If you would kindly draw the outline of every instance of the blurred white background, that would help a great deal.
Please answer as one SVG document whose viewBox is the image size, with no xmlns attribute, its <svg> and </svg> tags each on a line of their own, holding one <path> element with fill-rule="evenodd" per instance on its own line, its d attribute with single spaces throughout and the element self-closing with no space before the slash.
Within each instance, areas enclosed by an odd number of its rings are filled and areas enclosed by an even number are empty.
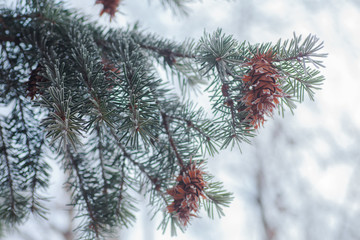
<svg viewBox="0 0 360 240">
<path fill-rule="evenodd" d="M 169 231 L 164 234 L 156 230 L 161 218 L 156 218 L 150 222 L 145 201 L 139 204 L 138 220 L 132 228 L 120 230 L 120 239 L 168 240 L 192 239 L 291 240 L 345 240 L 360 239 L 359 171 L 360 155 L 360 110 L 357 103 L 360 96 L 360 29 L 360 1 L 310 0 L 287 1 L 283 0 L 237 0 L 232 1 L 216 0 L 199 1 L 188 5 L 191 10 L 188 17 L 175 16 L 171 11 L 163 8 L 157 0 L 123 0 L 120 6 L 121 13 L 109 24 L 109 16 L 98 17 L 101 5 L 94 5 L 95 0 L 68 0 L 67 5 L 84 12 L 100 23 L 116 28 L 134 24 L 137 20 L 143 29 L 180 42 L 188 38 L 199 39 L 205 30 L 211 33 L 219 27 L 227 34 L 231 34 L 240 41 L 246 40 L 252 43 L 275 42 L 280 38 L 285 39 L 291 38 L 294 33 L 305 36 L 311 33 L 317 35 L 325 45 L 323 52 L 329 53 L 323 64 L 327 67 L 321 70 L 326 79 L 321 91 L 316 91 L 315 102 L 307 101 L 297 107 L 294 116 L 289 113 L 283 118 L 277 116 L 267 121 L 251 145 L 242 144 L 242 153 L 237 149 L 223 151 L 209 161 L 209 171 L 224 183 L 225 187 L 234 194 L 234 200 L 229 208 L 225 209 L 225 217 L 213 220 L 207 218 L 204 213 L 201 218 L 193 219 L 185 234 L 180 232 L 177 237 L 170 237 Z M 68 203 L 67 196 L 63 189 L 63 176 L 56 163 L 51 163 L 54 169 L 51 190 L 52 199 L 49 203 L 51 214 L 48 222 L 38 219 L 32 219 L 16 231 L 8 234 L 4 239 L 32 239 L 37 240 L 62 239 L 69 226 L 70 217 L 64 206 Z M 194 95 L 193 99 L 206 107 L 208 101 L 206 96 Z"/>
</svg>

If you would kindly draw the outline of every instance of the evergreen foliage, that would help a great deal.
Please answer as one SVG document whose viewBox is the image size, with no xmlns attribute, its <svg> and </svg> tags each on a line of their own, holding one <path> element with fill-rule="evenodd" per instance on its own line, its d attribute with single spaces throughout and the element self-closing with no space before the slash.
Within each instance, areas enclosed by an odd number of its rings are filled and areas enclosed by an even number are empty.
<svg viewBox="0 0 360 240">
<path fill-rule="evenodd" d="M 287 106 L 292 111 L 295 107 L 294 101 L 302 102 L 306 92 L 312 100 L 315 92 L 324 79 L 317 68 L 322 66 L 321 59 L 327 55 L 319 52 L 323 46 L 314 35 L 310 35 L 304 39 L 295 35 L 293 39 L 275 43 L 251 44 L 246 41 L 240 42 L 218 30 L 211 34 L 206 33 L 199 41 L 187 40 L 180 44 L 140 30 L 136 26 L 125 29 L 110 29 L 96 25 L 74 10 L 65 9 L 62 4 L 47 0 L 21 1 L 15 10 L 5 6 L 0 11 L 0 105 L 11 112 L 6 115 L 0 115 L 0 213 L 2 224 L 12 225 L 24 222 L 31 212 L 46 217 L 43 193 L 49 182 L 49 168 L 46 157 L 46 151 L 56 152 L 61 166 L 68 174 L 68 184 L 72 193 L 72 203 L 77 209 L 77 216 L 82 220 L 78 228 L 79 237 L 86 239 L 103 238 L 120 226 L 128 227 L 135 219 L 136 203 L 133 191 L 148 194 L 153 214 L 163 212 L 164 218 L 160 226 L 164 231 L 170 223 L 171 232 L 175 233 L 177 228 L 184 229 L 176 214 L 165 211 L 173 199 L 166 191 L 174 186 L 176 177 L 192 162 L 206 164 L 205 154 L 215 155 L 220 149 L 246 142 L 256 135 L 256 131 L 246 115 L 243 99 L 246 91 L 243 79 L 252 66 L 248 64 L 256 56 L 271 53 L 270 64 L 279 71 L 280 77 L 273 80 L 281 87 L 284 94 L 277 106 L 281 113 Z M 232 197 L 223 187 L 221 183 L 213 181 L 213 176 L 205 170 L 204 180 L 207 184 L 204 190 L 205 198 L 199 198 L 200 204 L 211 217 L 224 215 L 222 208 L 229 205 Z M 191 101 L 177 96 L 172 89 L 174 79 L 178 79 L 184 93 L 196 85 L 207 83 L 215 118 L 208 118 L 204 110 Z M 175 0 L 162 0 L 163 4 L 183 12 L 183 2 Z M 168 71 L 169 79 L 161 79 L 158 71 Z"/>
</svg>

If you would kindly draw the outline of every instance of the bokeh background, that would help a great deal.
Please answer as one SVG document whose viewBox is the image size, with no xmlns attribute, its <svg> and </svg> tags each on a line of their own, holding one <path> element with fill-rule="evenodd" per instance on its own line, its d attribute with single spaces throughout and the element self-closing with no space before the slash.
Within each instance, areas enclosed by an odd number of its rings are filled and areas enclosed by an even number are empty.
<svg viewBox="0 0 360 240">
<path fill-rule="evenodd" d="M 148 212 L 146 200 L 139 195 L 139 205 L 138 220 L 132 228 L 119 230 L 120 239 L 167 240 L 239 239 L 244 240 L 348 240 L 360 239 L 360 173 L 360 111 L 358 102 L 360 97 L 360 1 L 312 0 L 251 0 L 211 0 L 195 1 L 187 5 L 191 11 L 187 17 L 177 15 L 162 6 L 159 0 L 123 0 L 119 8 L 121 12 L 109 23 L 109 16 L 98 17 L 101 5 L 94 5 L 95 0 L 67 0 L 66 5 L 78 9 L 100 24 L 116 28 L 125 27 L 138 21 L 142 29 L 180 42 L 188 38 L 198 39 L 204 34 L 204 30 L 210 33 L 221 27 L 224 33 L 232 35 L 240 41 L 246 40 L 252 43 L 275 42 L 280 38 L 285 39 L 291 38 L 294 32 L 298 35 L 316 34 L 324 43 L 324 49 L 329 55 L 324 61 L 325 68 L 321 70 L 326 79 L 321 91 L 317 91 L 314 102 L 307 100 L 296 109 L 294 115 L 287 113 L 284 117 L 276 116 L 265 123 L 265 127 L 259 130 L 251 145 L 243 144 L 241 152 L 237 149 L 221 151 L 218 155 L 209 159 L 209 171 L 224 183 L 225 187 L 234 194 L 234 200 L 229 208 L 225 208 L 225 216 L 220 219 L 210 220 L 203 214 L 192 222 L 185 233 L 179 233 L 177 237 L 171 237 L 169 232 L 163 234 L 157 227 L 161 219 L 157 217 L 151 221 Z M 10 240 L 25 239 L 32 240 L 71 240 L 71 235 L 73 211 L 67 206 L 69 196 L 63 189 L 64 175 L 55 162 L 50 162 L 53 168 L 49 203 L 50 213 L 48 222 L 34 217 L 18 229 L 7 232 L 3 239 Z M 210 110 L 206 94 L 198 94 L 190 93 L 190 97 L 200 105 Z M 7 6 L 15 1 L 2 0 Z"/>
</svg>

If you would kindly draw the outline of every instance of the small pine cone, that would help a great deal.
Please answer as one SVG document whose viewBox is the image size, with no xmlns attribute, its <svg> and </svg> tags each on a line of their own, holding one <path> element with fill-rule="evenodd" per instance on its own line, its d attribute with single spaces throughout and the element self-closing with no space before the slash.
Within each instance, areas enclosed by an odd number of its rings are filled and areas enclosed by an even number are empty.
<svg viewBox="0 0 360 240">
<path fill-rule="evenodd" d="M 227 84 L 223 84 L 222 87 L 222 93 L 224 97 L 229 97 L 229 85 Z"/>
<path fill-rule="evenodd" d="M 103 69 L 105 72 L 109 72 L 110 71 L 116 74 L 119 74 L 120 73 L 120 69 L 116 68 L 114 64 L 110 63 L 107 59 L 103 57 L 102 59 Z M 111 75 L 110 74 L 106 74 L 106 77 L 111 77 Z"/>
<path fill-rule="evenodd" d="M 109 85 L 107 89 L 109 91 L 111 91 L 115 85 L 114 81 L 115 82 L 119 81 L 113 73 L 118 74 L 120 73 L 120 69 L 116 67 L 115 66 L 114 64 L 110 63 L 107 59 L 103 57 L 102 59 L 103 69 L 104 73 L 105 71 L 105 79 L 109 81 L 110 81 Z"/>
<path fill-rule="evenodd" d="M 263 54 L 257 54 L 249 61 L 248 65 L 251 66 L 249 73 L 243 77 L 246 91 L 244 96 L 241 100 L 245 105 L 245 111 L 247 115 L 245 119 L 250 121 L 250 124 L 257 128 L 265 122 L 265 115 L 272 116 L 273 109 L 279 104 L 278 98 L 284 97 L 284 95 L 277 82 L 280 77 L 278 70 L 272 65 L 273 60 L 273 53 L 269 51 Z"/>
<path fill-rule="evenodd" d="M 103 4 L 103 8 L 101 12 L 100 11 L 100 16 L 102 16 L 104 12 L 110 15 L 110 20 L 114 17 L 121 0 L 96 0 L 95 4 Z"/>
<path fill-rule="evenodd" d="M 42 94 L 42 92 L 40 91 L 38 83 L 44 82 L 48 82 L 48 80 L 38 74 L 42 70 L 42 66 L 39 64 L 35 69 L 31 71 L 29 81 L 25 82 L 27 84 L 27 88 L 26 89 L 27 93 L 26 97 L 30 97 L 32 101 L 37 94 L 43 95 Z"/>
<path fill-rule="evenodd" d="M 167 208 L 170 213 L 176 213 L 179 220 L 185 227 L 189 221 L 191 216 L 196 216 L 194 213 L 198 211 L 199 205 L 199 196 L 206 198 L 203 191 L 206 184 L 203 178 L 204 172 L 197 167 L 195 163 L 190 163 L 186 168 L 182 170 L 176 180 L 177 182 L 176 186 L 172 188 L 167 190 L 167 193 L 172 196 L 174 200 Z"/>
</svg>

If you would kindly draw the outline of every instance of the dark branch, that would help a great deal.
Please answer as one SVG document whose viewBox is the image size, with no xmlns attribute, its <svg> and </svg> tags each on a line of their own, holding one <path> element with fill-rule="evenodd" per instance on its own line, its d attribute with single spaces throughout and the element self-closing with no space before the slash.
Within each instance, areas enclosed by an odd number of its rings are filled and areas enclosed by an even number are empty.
<svg viewBox="0 0 360 240">
<path fill-rule="evenodd" d="M 235 129 L 238 127 L 236 125 L 235 113 L 234 102 L 230 93 L 227 93 L 227 94 L 225 97 L 223 93 L 223 95 L 225 102 L 226 105 L 230 107 L 230 110 L 232 122 L 232 128 Z M 228 85 L 228 81 L 226 80 L 224 76 L 228 75 L 228 72 L 230 72 L 226 69 L 222 70 L 218 63 L 216 66 L 216 68 L 219 74 L 219 77 L 223 85 Z M 236 132 L 235 130 L 233 131 Z"/>
<path fill-rule="evenodd" d="M 155 187 L 155 189 L 162 197 L 167 206 L 168 205 L 169 205 L 166 199 L 165 195 L 160 189 L 156 178 L 152 177 L 145 169 L 142 165 L 134 160 L 123 145 L 120 143 L 120 139 L 118 137 L 115 133 L 113 129 L 110 129 L 112 135 L 115 139 L 118 146 L 119 146 L 123 153 L 126 158 L 143 173 L 151 182 Z"/>
<path fill-rule="evenodd" d="M 31 158 L 31 149 L 29 135 L 28 130 L 26 126 L 26 123 L 24 114 L 23 103 L 21 99 L 19 99 L 19 104 L 21 120 L 22 124 L 23 124 L 25 137 L 26 145 L 28 153 L 28 158 Z M 34 170 L 34 176 L 32 177 L 31 188 L 31 210 L 34 211 L 35 211 L 36 207 L 35 200 L 35 196 L 36 186 L 38 182 L 37 176 L 38 172 L 36 167 L 32 170 Z"/>
<path fill-rule="evenodd" d="M 264 202 L 263 204 L 264 178 L 262 168 L 262 163 L 258 163 L 261 165 L 257 171 L 256 176 L 256 191 L 257 189 L 256 196 L 256 201 L 259 207 L 261 217 L 261 221 L 263 226 L 266 238 L 266 240 L 271 240 L 275 239 L 275 232 L 273 228 L 271 228 L 271 227 L 266 216 Z M 261 161 L 263 160 L 258 160 Z"/>
<path fill-rule="evenodd" d="M 98 147 L 100 163 L 101 171 L 102 178 L 104 182 L 104 188 L 103 190 L 104 194 L 107 194 L 107 190 L 108 184 L 106 178 L 104 162 L 103 149 L 102 141 L 101 137 L 101 133 L 99 124 L 97 124 L 96 129 L 98 137 Z"/>
<path fill-rule="evenodd" d="M 210 141 L 211 139 L 211 137 L 200 129 L 200 127 L 196 125 L 190 120 L 182 118 L 183 117 L 171 116 L 166 114 L 166 115 L 168 118 L 178 120 L 183 122 L 187 124 L 187 128 L 188 127 L 193 129 L 205 137 L 207 141 Z"/>
<path fill-rule="evenodd" d="M 183 53 L 174 52 L 169 49 L 164 49 L 158 48 L 154 46 L 145 45 L 140 43 L 139 44 L 139 45 L 141 48 L 153 51 L 166 58 L 176 57 L 185 58 L 190 58 L 195 59 L 196 57 L 195 55 L 181 54 Z"/>
<path fill-rule="evenodd" d="M 97 220 L 94 215 L 94 214 L 90 201 L 89 197 L 85 189 L 82 174 L 81 176 L 80 170 L 78 164 L 78 162 L 74 157 L 71 152 L 69 148 L 71 147 L 67 146 L 66 151 L 66 155 L 71 162 L 71 166 L 74 168 L 77 179 L 78 179 L 80 191 L 86 204 L 86 208 L 90 218 L 92 220 L 92 224 L 89 227 L 94 230 L 95 233 L 98 238 L 99 235 L 99 230 L 97 224 Z"/>
<path fill-rule="evenodd" d="M 170 132 L 168 121 L 167 115 L 163 112 L 161 112 L 161 115 L 163 120 L 163 124 L 171 146 L 174 152 L 179 164 L 182 169 L 186 168 L 185 167 L 184 163 L 178 151 L 174 141 Z"/>
<path fill-rule="evenodd" d="M 123 189 L 125 181 L 124 178 L 125 178 L 125 174 L 124 170 L 125 166 L 125 162 L 124 160 L 121 166 L 121 181 L 120 185 L 119 194 L 117 205 L 117 209 L 119 209 L 120 206 L 123 198 Z"/>
<path fill-rule="evenodd" d="M 12 19 L 17 19 L 36 18 L 41 17 L 40 13 L 33 13 L 31 14 L 24 14 L 15 16 L 11 16 Z M 0 15 L 0 23 L 4 23 L 4 17 L 3 15 Z M 9 18 L 8 16 L 6 17 L 5 18 Z"/>
<path fill-rule="evenodd" d="M 2 151 L 4 154 L 4 156 L 6 164 L 8 176 L 8 181 L 10 192 L 10 198 L 11 206 L 11 210 L 15 215 L 15 203 L 14 190 L 12 177 L 11 170 L 10 161 L 9 156 L 7 151 L 7 147 L 5 143 L 5 140 L 3 135 L 1 123 L 0 126 L 0 136 L 2 143 Z"/>
<path fill-rule="evenodd" d="M 0 35 L 0 42 L 14 42 L 17 46 L 20 42 L 19 38 L 14 37 L 10 36 L 8 36 Z"/>
</svg>

